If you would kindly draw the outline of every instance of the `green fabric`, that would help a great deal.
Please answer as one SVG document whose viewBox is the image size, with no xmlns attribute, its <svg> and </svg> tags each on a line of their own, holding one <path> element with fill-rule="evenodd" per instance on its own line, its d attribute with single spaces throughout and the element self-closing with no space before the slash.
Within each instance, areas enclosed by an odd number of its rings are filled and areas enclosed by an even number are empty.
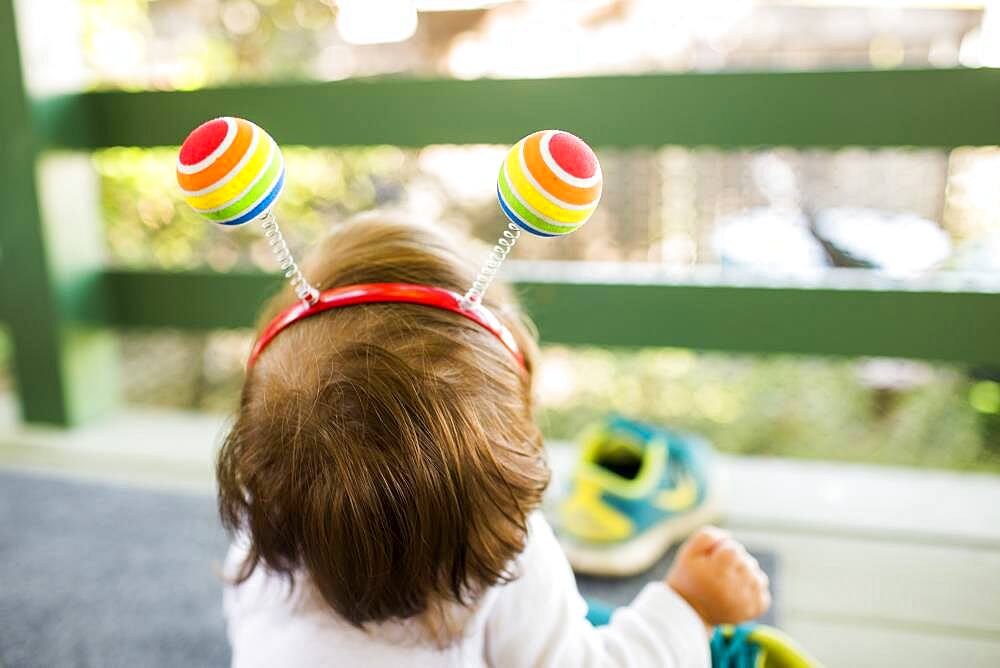
<svg viewBox="0 0 1000 668">
<path fill-rule="evenodd" d="M 719 626 L 710 641 L 712 656 L 712 668 L 822 668 L 822 664 L 800 647 L 789 637 L 774 627 L 754 624 L 745 624 L 734 626 Z"/>
<path fill-rule="evenodd" d="M 717 628 L 710 641 L 712 668 L 760 668 L 761 647 L 750 641 L 752 627 L 748 625 L 742 625 L 725 629 L 721 627 Z"/>
</svg>

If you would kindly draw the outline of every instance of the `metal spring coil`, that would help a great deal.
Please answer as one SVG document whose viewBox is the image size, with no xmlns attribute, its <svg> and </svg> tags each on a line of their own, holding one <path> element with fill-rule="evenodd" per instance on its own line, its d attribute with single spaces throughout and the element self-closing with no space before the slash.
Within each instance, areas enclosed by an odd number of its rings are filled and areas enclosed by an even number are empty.
<svg viewBox="0 0 1000 668">
<path fill-rule="evenodd" d="M 501 265 L 516 243 L 521 234 L 521 228 L 512 222 L 508 222 L 507 227 L 493 248 L 471 287 L 465 295 L 461 304 L 463 308 L 468 308 L 480 302 L 488 288 L 496 276 Z"/>
<path fill-rule="evenodd" d="M 298 298 L 310 304 L 316 303 L 319 295 L 318 291 L 308 283 L 298 266 L 279 228 L 276 220 L 272 212 L 268 211 L 260 220 L 267 241 L 278 263 L 279 267 L 289 281 Z"/>
</svg>

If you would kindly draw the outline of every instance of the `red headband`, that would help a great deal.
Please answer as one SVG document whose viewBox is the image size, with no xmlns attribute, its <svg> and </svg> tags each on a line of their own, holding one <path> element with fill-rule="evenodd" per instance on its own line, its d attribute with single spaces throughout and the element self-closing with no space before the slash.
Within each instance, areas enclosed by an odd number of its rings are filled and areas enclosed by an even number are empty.
<svg viewBox="0 0 1000 668">
<path fill-rule="evenodd" d="M 526 369 L 524 358 L 515 339 L 509 330 L 483 305 L 476 303 L 466 308 L 462 305 L 463 297 L 457 293 L 441 288 L 423 285 L 398 283 L 379 283 L 347 286 L 321 292 L 316 303 L 297 302 L 276 316 L 263 331 L 254 346 L 248 361 L 248 371 L 252 367 L 266 346 L 285 328 L 300 320 L 331 309 L 351 305 L 374 303 L 400 303 L 419 304 L 457 313 L 476 323 L 494 335 L 515 358 L 522 369 Z"/>
</svg>

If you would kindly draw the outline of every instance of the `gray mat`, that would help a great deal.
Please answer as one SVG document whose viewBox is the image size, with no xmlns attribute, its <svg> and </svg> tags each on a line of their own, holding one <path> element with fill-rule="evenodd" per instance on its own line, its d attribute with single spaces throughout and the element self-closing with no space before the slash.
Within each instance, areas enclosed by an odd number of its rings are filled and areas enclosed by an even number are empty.
<svg viewBox="0 0 1000 668">
<path fill-rule="evenodd" d="M 221 610 L 221 585 L 217 573 L 227 542 L 217 520 L 214 499 L 206 495 L 177 494 L 0 472 L 0 666 L 5 668 L 122 667 L 138 668 L 227 666 L 229 657 Z M 622 580 L 579 577 L 581 593 L 613 605 L 626 604 L 650 578 L 662 578 L 671 557 L 670 553 L 647 574 Z M 770 554 L 754 552 L 775 583 L 776 560 Z"/>
<path fill-rule="evenodd" d="M 164 493 L 3 473 L 0 477 L 0 664 L 6 668 L 119 667 L 192 667 L 228 665 L 229 657 L 221 610 L 221 584 L 216 574 L 228 542 L 219 526 L 212 497 Z"/>
</svg>

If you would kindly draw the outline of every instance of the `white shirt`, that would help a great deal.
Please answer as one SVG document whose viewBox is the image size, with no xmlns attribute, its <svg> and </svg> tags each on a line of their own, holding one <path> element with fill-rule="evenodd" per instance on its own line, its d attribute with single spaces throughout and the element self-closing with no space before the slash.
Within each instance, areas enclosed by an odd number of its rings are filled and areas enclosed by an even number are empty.
<svg viewBox="0 0 1000 668">
<path fill-rule="evenodd" d="M 660 581 L 648 584 L 630 605 L 616 610 L 607 626 L 594 628 L 585 618 L 587 606 L 577 590 L 572 571 L 550 527 L 539 512 L 530 517 L 526 549 L 516 558 L 513 570 L 519 576 L 511 582 L 488 589 L 466 614 L 463 635 L 444 650 L 425 639 L 413 621 L 383 623 L 361 631 L 340 618 L 298 578 L 293 592 L 284 578 L 258 567 L 243 585 L 225 587 L 224 605 L 235 668 L 360 666 L 364 668 L 435 667 L 575 667 L 620 666 L 659 668 L 698 668 L 711 666 L 706 631 L 699 617 L 681 597 Z M 245 546 L 234 544 L 227 555 L 226 572 L 232 574 L 245 555 Z"/>
</svg>

